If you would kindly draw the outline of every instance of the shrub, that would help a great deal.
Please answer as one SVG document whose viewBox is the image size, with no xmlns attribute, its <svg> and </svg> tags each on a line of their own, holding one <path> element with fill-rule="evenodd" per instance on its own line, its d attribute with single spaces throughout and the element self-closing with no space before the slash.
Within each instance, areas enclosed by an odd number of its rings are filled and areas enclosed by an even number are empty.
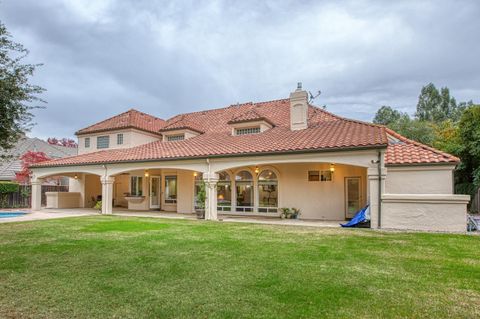
<svg viewBox="0 0 480 319">
<path fill-rule="evenodd" d="M 19 185 L 18 183 L 10 182 L 0 182 L 0 194 L 14 193 L 19 191 Z"/>
</svg>

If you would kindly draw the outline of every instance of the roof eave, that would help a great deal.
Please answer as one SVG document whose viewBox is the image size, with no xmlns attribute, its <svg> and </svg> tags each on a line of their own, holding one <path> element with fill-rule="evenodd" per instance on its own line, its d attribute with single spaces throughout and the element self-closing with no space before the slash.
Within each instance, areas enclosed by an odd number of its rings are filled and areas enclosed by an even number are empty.
<svg viewBox="0 0 480 319">
<path fill-rule="evenodd" d="M 73 164 L 53 165 L 37 166 L 33 165 L 29 167 L 32 168 L 64 167 L 79 166 L 87 166 L 107 164 L 139 163 L 157 162 L 181 160 L 216 158 L 238 157 L 261 156 L 280 155 L 297 154 L 304 154 L 329 152 L 346 151 L 356 151 L 376 149 L 386 149 L 387 144 L 374 144 L 374 145 L 343 147 L 336 147 L 328 148 L 296 150 L 272 152 L 256 152 L 232 154 L 217 154 L 201 156 L 187 157 L 176 157 L 164 158 L 150 159 L 136 160 L 114 161 L 108 161 L 89 163 L 79 163 Z"/>
<path fill-rule="evenodd" d="M 77 136 L 92 134 L 105 132 L 114 131 L 128 129 L 134 129 L 145 132 L 161 136 L 162 135 L 160 132 L 156 131 L 149 130 L 141 128 L 140 128 L 136 126 L 128 125 L 130 126 L 125 126 L 121 127 L 104 129 L 94 130 L 86 132 L 81 132 L 81 130 L 74 133 Z"/>
</svg>

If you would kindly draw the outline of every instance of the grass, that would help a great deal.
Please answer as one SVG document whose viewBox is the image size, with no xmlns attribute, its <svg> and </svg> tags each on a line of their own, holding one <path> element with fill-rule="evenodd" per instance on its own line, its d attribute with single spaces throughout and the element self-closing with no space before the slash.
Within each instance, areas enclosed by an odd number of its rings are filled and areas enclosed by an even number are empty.
<svg viewBox="0 0 480 319">
<path fill-rule="evenodd" d="M 15 318 L 296 318 L 304 317 L 323 318 L 450 318 L 454 317 L 471 318 L 480 316 L 480 237 L 473 236 L 441 234 L 377 232 L 368 230 L 320 229 L 311 228 L 100 216 L 30 222 L 0 224 L 0 317 Z"/>
</svg>

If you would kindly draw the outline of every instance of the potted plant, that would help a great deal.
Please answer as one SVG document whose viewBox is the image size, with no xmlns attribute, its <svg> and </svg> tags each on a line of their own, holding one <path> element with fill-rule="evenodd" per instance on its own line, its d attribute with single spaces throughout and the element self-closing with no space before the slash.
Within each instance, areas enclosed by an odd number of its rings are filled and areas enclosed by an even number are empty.
<svg viewBox="0 0 480 319">
<path fill-rule="evenodd" d="M 300 214 L 300 209 L 296 208 L 291 208 L 292 213 L 291 218 L 294 219 L 298 219 L 298 218 Z"/>
<path fill-rule="evenodd" d="M 197 206 L 196 211 L 197 219 L 204 219 L 205 217 L 205 212 L 206 192 L 206 186 L 204 181 L 202 180 L 199 186 L 199 188 L 196 197 Z"/>
<path fill-rule="evenodd" d="M 279 208 L 280 213 L 280 217 L 283 219 L 289 219 L 291 214 L 291 212 L 290 208 L 282 207 L 284 208 Z"/>
<path fill-rule="evenodd" d="M 100 211 L 101 213 L 102 207 L 102 201 L 100 200 L 101 201 L 96 201 L 95 206 L 94 204 L 94 209 L 96 209 Z"/>
</svg>

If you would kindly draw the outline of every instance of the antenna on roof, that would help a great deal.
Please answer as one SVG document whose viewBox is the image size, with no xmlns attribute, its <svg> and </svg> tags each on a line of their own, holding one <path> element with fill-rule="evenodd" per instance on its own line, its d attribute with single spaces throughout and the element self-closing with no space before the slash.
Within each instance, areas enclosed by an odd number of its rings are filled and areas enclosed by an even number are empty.
<svg viewBox="0 0 480 319">
<path fill-rule="evenodd" d="M 321 95 L 321 91 L 319 89 L 316 95 L 314 95 L 309 91 L 308 90 L 309 96 L 309 101 L 308 101 L 309 103 L 313 102 L 313 100 L 317 98 L 317 97 Z"/>
</svg>

